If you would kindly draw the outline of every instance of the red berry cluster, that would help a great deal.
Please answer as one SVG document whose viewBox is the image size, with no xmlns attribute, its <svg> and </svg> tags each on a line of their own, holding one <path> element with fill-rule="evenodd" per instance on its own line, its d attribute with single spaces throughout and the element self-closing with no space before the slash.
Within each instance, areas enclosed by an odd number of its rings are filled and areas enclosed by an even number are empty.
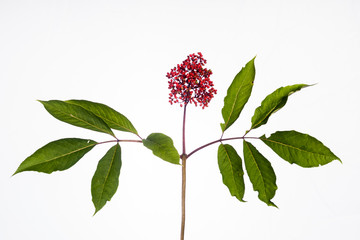
<svg viewBox="0 0 360 240">
<path fill-rule="evenodd" d="M 204 56 L 199 52 L 198 54 L 190 54 L 183 62 L 172 69 L 166 76 L 170 80 L 168 81 L 171 92 L 169 95 L 169 101 L 171 104 L 176 103 L 180 103 L 180 106 L 183 106 L 183 104 L 194 103 L 196 107 L 198 103 L 204 109 L 217 92 L 213 87 L 214 85 L 210 78 L 212 71 L 202 67 L 206 64 L 206 60 L 202 57 Z"/>
</svg>

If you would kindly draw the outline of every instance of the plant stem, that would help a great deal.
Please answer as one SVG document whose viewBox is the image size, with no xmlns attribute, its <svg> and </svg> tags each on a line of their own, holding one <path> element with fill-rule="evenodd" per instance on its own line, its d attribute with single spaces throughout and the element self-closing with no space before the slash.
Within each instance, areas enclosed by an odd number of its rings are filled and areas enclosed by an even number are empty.
<svg viewBox="0 0 360 240">
<path fill-rule="evenodd" d="M 110 143 L 115 142 L 113 143 L 122 142 L 131 142 L 142 143 L 142 141 L 140 140 L 124 140 L 119 139 L 115 140 L 111 140 L 102 142 L 98 142 L 96 145 L 104 144 L 106 143 Z"/>
<path fill-rule="evenodd" d="M 194 150 L 187 155 L 187 159 L 188 158 L 193 154 L 202 149 L 206 147 L 216 143 L 219 142 L 227 141 L 231 140 L 248 139 L 260 139 L 257 137 L 247 137 L 243 136 L 243 137 L 224 138 L 224 139 L 221 138 L 217 140 L 210 142 L 199 147 Z"/>
<path fill-rule="evenodd" d="M 182 153 L 180 157 L 181 157 L 182 163 L 182 175 L 181 202 L 181 227 L 180 240 L 184 240 L 185 228 L 185 203 L 186 183 L 186 162 L 187 158 L 188 158 L 186 154 L 185 133 L 186 112 L 187 103 L 185 103 L 184 108 L 183 120 L 182 139 Z"/>
<path fill-rule="evenodd" d="M 182 213 L 181 220 L 181 233 L 180 240 L 184 240 L 185 226 L 185 202 L 186 184 L 186 163 L 187 157 L 186 155 L 182 155 L 182 187 L 181 204 Z"/>
<path fill-rule="evenodd" d="M 185 139 L 185 129 L 186 115 L 186 111 L 187 103 L 185 103 L 184 107 L 183 118 L 183 122 L 182 137 L 182 155 L 185 155 L 186 154 Z"/>
</svg>

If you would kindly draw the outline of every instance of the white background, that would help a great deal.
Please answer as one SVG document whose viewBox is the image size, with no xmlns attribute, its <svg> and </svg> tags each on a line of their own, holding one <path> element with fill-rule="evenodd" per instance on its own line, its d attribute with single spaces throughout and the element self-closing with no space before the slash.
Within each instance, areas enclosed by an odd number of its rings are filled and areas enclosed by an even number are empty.
<svg viewBox="0 0 360 240">
<path fill-rule="evenodd" d="M 181 167 L 163 161 L 139 144 L 121 144 L 123 163 L 118 190 L 111 201 L 93 217 L 94 208 L 91 201 L 90 183 L 98 161 L 112 145 L 102 145 L 95 148 L 71 169 L 49 175 L 35 172 L 27 172 L 11 177 L 20 163 L 37 149 L 51 141 L 68 137 L 90 138 L 99 141 L 112 139 L 104 134 L 74 127 L 54 119 L 36 100 L 66 99 L 85 99 L 104 103 L 116 109 L 130 119 L 143 138 L 153 132 L 162 132 L 172 137 L 177 148 L 181 150 L 181 129 L 182 107 L 169 105 L 166 73 L 189 54 L 200 51 L 208 61 L 207 67 L 213 70 L 212 80 L 219 91 L 206 110 L 189 106 L 187 125 L 187 147 L 188 151 L 220 137 L 221 110 L 226 91 L 236 73 L 255 55 L 257 72 L 253 93 L 240 118 L 226 133 L 225 137 L 240 136 L 250 127 L 250 120 L 255 109 L 264 97 L 279 87 L 297 83 L 318 84 L 292 95 L 285 107 L 270 118 L 268 124 L 252 132 L 252 136 L 268 135 L 278 130 L 295 130 L 309 134 L 320 140 L 342 159 L 319 168 L 305 169 L 284 162 L 260 142 L 252 142 L 271 162 L 277 176 L 278 189 L 274 201 L 280 209 L 269 207 L 259 200 L 246 175 L 245 204 L 230 196 L 228 189 L 223 185 L 217 163 L 217 146 L 212 146 L 192 156 L 188 162 L 187 217 L 186 240 L 211 239 L 237 240 L 242 239 L 360 239 L 359 174 L 360 167 L 358 138 L 360 121 L 358 83 L 360 79 L 360 2 L 355 0 L 323 1 L 312 0 L 292 1 L 136 1 L 26 1 L 0 0 L 0 106 L 1 110 L 0 175 L 0 239 L 8 240 L 27 239 L 153 239 L 166 240 L 179 238 Z M 130 139 L 132 135 L 116 132 L 119 138 Z M 232 142 L 241 154 L 242 142 Z"/>
</svg>

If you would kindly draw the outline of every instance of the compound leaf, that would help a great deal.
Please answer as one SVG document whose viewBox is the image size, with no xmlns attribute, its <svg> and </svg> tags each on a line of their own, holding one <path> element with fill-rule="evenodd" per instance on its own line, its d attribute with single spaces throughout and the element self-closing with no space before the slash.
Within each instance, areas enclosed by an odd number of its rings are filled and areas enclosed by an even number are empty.
<svg viewBox="0 0 360 240">
<path fill-rule="evenodd" d="M 120 171 L 122 163 L 121 160 L 121 149 L 119 144 L 117 144 L 108 150 L 108 151 L 98 163 L 97 168 L 94 175 L 92 179 L 91 186 L 92 200 L 95 207 L 95 214 L 105 205 L 107 201 L 110 201 L 112 197 L 115 193 L 118 187 Z"/>
<path fill-rule="evenodd" d="M 173 142 L 171 138 L 161 133 L 152 133 L 145 139 L 143 139 L 143 145 L 152 151 L 155 156 L 157 156 L 162 159 L 171 163 L 178 164 L 179 164 L 180 160 L 179 154 L 175 147 L 174 148 Z"/>
<path fill-rule="evenodd" d="M 251 143 L 244 141 L 243 143 L 244 159 L 247 172 L 250 180 L 253 186 L 253 190 L 258 191 L 258 198 L 262 201 L 266 203 L 267 205 L 277 207 L 271 200 L 275 195 L 277 189 L 276 182 L 276 176 L 271 164 Z"/>
<path fill-rule="evenodd" d="M 100 118 L 94 114 L 79 106 L 62 101 L 58 100 L 51 100 L 49 101 L 40 101 L 44 106 L 47 111 L 53 116 L 59 120 L 70 124 L 76 126 L 92 130 L 109 134 L 114 137 L 114 134 L 107 124 Z"/>
<path fill-rule="evenodd" d="M 323 145 L 323 143 L 313 137 L 306 134 L 301 133 L 294 131 L 279 131 L 266 138 L 264 134 L 260 139 L 282 158 L 292 164 L 293 163 L 303 167 L 315 167 L 326 164 L 334 160 L 342 161 L 338 157 L 331 152 L 330 149 Z"/>
<path fill-rule="evenodd" d="M 228 188 L 232 196 L 234 196 L 240 201 L 244 202 L 243 198 L 245 190 L 244 180 L 243 177 L 244 173 L 242 167 L 242 160 L 235 150 L 231 145 L 225 144 L 226 145 L 220 144 L 218 150 L 218 163 L 220 171 L 222 175 L 223 182 Z"/>
<path fill-rule="evenodd" d="M 247 102 L 251 94 L 253 83 L 255 76 L 255 67 L 254 63 L 255 57 L 247 63 L 235 77 L 229 88 L 228 88 L 226 97 L 224 99 L 224 106 L 222 109 L 222 115 L 225 123 L 221 123 L 221 127 L 223 132 L 233 124 L 238 118 L 243 108 Z"/>
<path fill-rule="evenodd" d="M 54 171 L 60 171 L 68 169 L 76 163 L 88 152 L 98 143 L 92 140 L 73 138 L 67 138 L 51 142 L 39 149 L 34 153 L 23 161 L 18 168 L 14 174 L 25 171 L 35 171 L 42 172 L 50 174 Z"/>
<path fill-rule="evenodd" d="M 100 118 L 105 121 L 105 122 L 110 128 L 122 131 L 129 132 L 136 134 L 138 133 L 132 124 L 125 116 L 108 106 L 104 104 L 89 101 L 85 100 L 68 100 L 67 103 L 74 104 L 79 106 L 94 114 Z"/>
</svg>

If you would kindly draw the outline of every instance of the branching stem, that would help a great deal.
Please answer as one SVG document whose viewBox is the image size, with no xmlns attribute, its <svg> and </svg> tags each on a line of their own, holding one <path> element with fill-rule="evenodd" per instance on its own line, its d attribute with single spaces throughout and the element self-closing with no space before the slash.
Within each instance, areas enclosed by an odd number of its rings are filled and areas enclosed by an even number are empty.
<svg viewBox="0 0 360 240">
<path fill-rule="evenodd" d="M 184 107 L 183 118 L 182 139 L 182 153 L 180 156 L 182 163 L 182 178 L 181 199 L 181 225 L 180 240 L 184 240 L 185 230 L 185 206 L 186 186 L 186 162 L 189 157 L 200 150 L 216 143 L 226 141 L 243 139 L 260 139 L 257 137 L 246 137 L 246 136 L 249 131 L 248 131 L 241 137 L 223 138 L 224 131 L 222 134 L 220 138 L 220 139 L 210 142 L 199 147 L 194 150 L 188 154 L 186 154 L 185 128 L 186 120 L 186 110 L 187 104 L 185 101 Z"/>
<path fill-rule="evenodd" d="M 239 137 L 225 138 L 223 139 L 221 138 L 217 140 L 210 142 L 199 147 L 194 150 L 187 155 L 187 159 L 188 158 L 193 154 L 202 149 L 216 143 L 226 141 L 232 140 L 247 139 L 260 139 L 257 137 L 248 137 L 242 136 L 244 137 Z"/>
</svg>

